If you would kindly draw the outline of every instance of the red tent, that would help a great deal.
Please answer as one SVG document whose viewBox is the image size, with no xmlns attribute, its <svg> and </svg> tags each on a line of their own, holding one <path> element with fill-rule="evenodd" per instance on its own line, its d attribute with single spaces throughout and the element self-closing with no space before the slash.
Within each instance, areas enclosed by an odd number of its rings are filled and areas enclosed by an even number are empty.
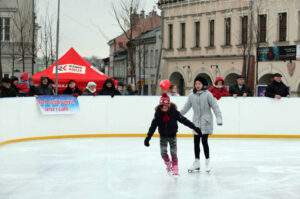
<svg viewBox="0 0 300 199">
<path fill-rule="evenodd" d="M 92 81 L 97 84 L 97 90 L 102 89 L 103 84 L 106 79 L 111 77 L 107 76 L 94 67 L 83 58 L 72 48 L 58 60 L 58 89 L 60 93 L 66 88 L 69 81 L 71 80 L 75 80 L 78 87 L 81 91 L 87 86 L 88 82 Z M 46 76 L 55 82 L 55 75 L 56 63 L 53 63 L 51 66 L 43 71 L 32 76 L 34 80 L 35 84 L 39 84 L 41 76 Z M 113 80 L 116 87 L 117 85 L 117 81 Z"/>
</svg>

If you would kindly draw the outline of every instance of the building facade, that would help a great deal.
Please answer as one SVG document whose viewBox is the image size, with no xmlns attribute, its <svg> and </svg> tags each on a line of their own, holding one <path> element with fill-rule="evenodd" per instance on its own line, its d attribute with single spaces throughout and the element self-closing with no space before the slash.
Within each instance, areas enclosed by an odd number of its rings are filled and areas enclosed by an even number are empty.
<svg viewBox="0 0 300 199">
<path fill-rule="evenodd" d="M 37 26 L 35 22 L 34 3 L 36 2 L 33 0 L 1 0 L 0 9 L 0 25 L 1 55 L 2 71 L 5 76 L 9 76 L 13 75 L 18 76 L 23 72 L 27 72 L 31 74 L 35 73 L 37 69 L 34 66 L 36 50 L 36 36 Z"/>
<path fill-rule="evenodd" d="M 212 85 L 217 76 L 221 76 L 225 79 L 226 85 L 230 85 L 234 83 L 237 75 L 242 74 L 247 74 L 248 80 L 254 92 L 257 85 L 264 85 L 270 83 L 271 79 L 271 74 L 278 72 L 282 74 L 284 83 L 290 86 L 292 93 L 295 94 L 300 91 L 299 84 L 300 76 L 299 61 L 296 61 L 296 56 L 288 60 L 281 59 L 269 61 L 258 59 L 257 52 L 263 51 L 267 47 L 293 46 L 293 49 L 299 42 L 300 29 L 299 24 L 300 1 L 294 0 L 289 1 L 285 0 L 276 1 L 266 0 L 263 1 L 259 0 L 248 1 L 240 0 L 216 0 L 212 1 L 204 0 L 171 0 L 167 1 L 161 0 L 158 5 L 162 11 L 163 23 L 162 29 L 163 35 L 163 44 L 162 57 L 160 67 L 159 79 L 170 79 L 172 83 L 177 85 L 181 94 L 188 94 L 193 85 L 194 79 L 198 76 L 202 76 Z"/>
</svg>

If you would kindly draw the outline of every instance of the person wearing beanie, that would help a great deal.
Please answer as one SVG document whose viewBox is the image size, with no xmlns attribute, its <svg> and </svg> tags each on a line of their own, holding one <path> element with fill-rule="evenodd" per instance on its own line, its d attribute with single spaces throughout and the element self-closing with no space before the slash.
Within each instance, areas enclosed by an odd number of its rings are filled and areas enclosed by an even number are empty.
<svg viewBox="0 0 300 199">
<path fill-rule="evenodd" d="M 210 172 L 211 168 L 210 163 L 210 158 L 208 142 L 208 136 L 213 134 L 213 117 L 211 109 L 212 109 L 217 119 L 217 123 L 220 127 L 222 124 L 222 115 L 216 100 L 213 96 L 212 93 L 207 90 L 208 83 L 205 79 L 201 77 L 197 77 L 194 82 L 194 86 L 193 91 L 188 97 L 187 101 L 181 111 L 181 115 L 185 115 L 192 107 L 193 111 L 193 122 L 195 126 L 200 128 L 202 132 L 202 136 L 201 138 L 205 156 L 206 160 L 205 165 L 206 163 L 206 172 Z M 188 170 L 189 172 L 200 171 L 200 136 L 194 131 L 194 150 L 195 160 L 191 168 Z"/>
<path fill-rule="evenodd" d="M 96 90 L 96 86 L 97 86 L 95 82 L 89 82 L 87 86 L 83 91 L 82 95 L 91 95 L 96 96 L 97 94 Z"/>
<path fill-rule="evenodd" d="M 273 76 L 273 80 L 271 84 L 267 86 L 265 96 L 268 97 L 272 98 L 281 99 L 281 97 L 285 97 L 289 98 L 290 96 L 289 88 L 282 82 L 282 75 L 278 73 L 275 73 Z"/>
<path fill-rule="evenodd" d="M 21 81 L 18 83 L 17 87 L 19 91 L 21 97 L 22 96 L 27 96 L 29 92 L 30 88 L 30 87 L 28 79 L 28 73 L 24 73 L 21 75 L 21 79 L 20 77 Z"/>
<path fill-rule="evenodd" d="M 223 78 L 221 77 L 217 77 L 214 83 L 214 85 L 209 88 L 209 90 L 218 101 L 221 97 L 226 96 L 230 96 L 230 94 L 225 86 L 225 82 Z"/>
<path fill-rule="evenodd" d="M 4 77 L 1 82 L 0 91 L 0 97 L 16 97 L 17 95 L 16 91 L 14 90 L 16 89 L 11 88 L 11 80 L 9 78 L 5 77 Z"/>
<path fill-rule="evenodd" d="M 167 93 L 163 93 L 159 103 L 155 110 L 155 114 L 148 132 L 147 136 L 144 141 L 144 145 L 148 147 L 150 146 L 149 142 L 155 131 L 158 126 L 158 131 L 160 135 L 160 144 L 161 156 L 164 162 L 167 167 L 167 171 L 170 175 L 173 171 L 173 175 L 178 178 L 179 172 L 178 168 L 177 147 L 177 140 L 176 135 L 178 130 L 178 126 L 177 121 L 192 129 L 196 132 L 199 137 L 202 135 L 201 130 L 194 125 L 193 123 L 183 116 L 179 112 L 176 105 L 170 102 L 170 99 Z M 168 151 L 167 146 L 168 148 L 168 142 L 170 146 L 171 158 L 169 158 Z"/>
<path fill-rule="evenodd" d="M 99 95 L 111 95 L 109 96 L 114 97 L 116 95 L 121 95 L 121 94 L 115 87 L 112 79 L 111 78 L 107 78 L 109 79 L 105 79 L 107 80 L 104 82 L 102 90 L 100 90 Z"/>
<path fill-rule="evenodd" d="M 20 95 L 19 90 L 17 87 L 19 83 L 19 81 L 18 77 L 14 76 L 11 76 L 10 81 L 11 85 L 10 83 L 10 87 L 14 89 L 16 92 L 17 96 L 19 96 Z"/>
<path fill-rule="evenodd" d="M 28 96 L 36 96 L 37 97 L 39 93 L 37 88 L 34 84 L 34 79 L 31 77 L 29 77 L 28 82 L 29 80 L 30 91 L 29 89 Z"/>
<path fill-rule="evenodd" d="M 78 97 L 81 93 L 81 92 L 77 86 L 76 85 L 76 81 L 74 80 L 70 80 L 68 83 L 68 85 L 66 89 L 65 89 L 63 93 L 66 95 L 73 95 L 74 97 Z"/>
</svg>

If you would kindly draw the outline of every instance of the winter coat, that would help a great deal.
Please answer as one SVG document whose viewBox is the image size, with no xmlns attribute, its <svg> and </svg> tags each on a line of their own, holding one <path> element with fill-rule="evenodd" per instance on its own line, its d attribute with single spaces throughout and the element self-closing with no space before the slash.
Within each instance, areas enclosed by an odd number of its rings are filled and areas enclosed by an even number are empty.
<svg viewBox="0 0 300 199">
<path fill-rule="evenodd" d="M 16 86 L 12 83 L 16 80 L 20 81 L 19 80 L 18 77 L 14 76 L 12 76 L 11 79 L 11 88 L 15 90 L 17 96 L 19 96 L 20 95 L 19 90 L 17 87 L 18 86 Z"/>
<path fill-rule="evenodd" d="M 221 97 L 226 96 L 230 96 L 230 94 L 225 86 L 225 82 L 222 77 L 218 77 L 215 81 L 214 83 L 215 85 L 210 87 L 209 90 L 218 101 Z M 217 86 L 216 86 L 218 81 L 222 81 L 222 86 L 223 84 L 222 88 L 217 88 Z"/>
<path fill-rule="evenodd" d="M 277 95 L 280 95 L 282 97 L 287 97 L 289 95 L 289 91 L 287 86 L 282 82 L 279 83 L 274 80 L 271 84 L 267 86 L 265 96 L 267 97 L 274 98 L 276 94 Z"/>
<path fill-rule="evenodd" d="M 17 95 L 16 91 L 14 90 L 16 89 L 10 88 L 12 87 L 8 88 L 8 89 L 2 86 L 0 88 L 0 97 L 16 97 Z"/>
<path fill-rule="evenodd" d="M 102 90 L 100 90 L 99 95 L 108 95 L 112 96 L 117 95 L 121 95 L 121 93 L 116 89 L 112 80 L 113 79 L 108 78 L 110 79 L 108 79 L 104 82 Z M 108 88 L 107 85 L 109 83 L 113 84 L 112 85 L 112 87 Z"/>
<path fill-rule="evenodd" d="M 47 78 L 49 81 L 48 77 L 44 76 L 43 75 L 40 79 L 40 85 L 37 87 L 38 91 L 38 95 L 53 95 L 54 93 L 53 94 L 53 89 L 49 87 L 49 84 L 46 85 L 42 84 L 42 80 L 45 78 Z"/>
<path fill-rule="evenodd" d="M 20 94 L 21 95 L 25 96 L 29 94 L 28 93 L 30 89 L 30 87 L 28 79 L 28 73 L 23 73 L 21 76 L 23 80 L 24 81 L 19 82 L 19 84 L 17 86 L 18 89 Z"/>
<path fill-rule="evenodd" d="M 30 89 L 28 93 L 28 96 L 34 96 L 39 94 L 38 88 L 35 86 L 30 86 Z"/>
<path fill-rule="evenodd" d="M 93 94 L 88 88 L 85 88 L 82 93 L 82 95 L 92 95 L 96 96 L 97 94 L 96 90 Z"/>
<path fill-rule="evenodd" d="M 170 118 L 170 120 L 166 122 L 163 122 L 163 113 L 159 107 L 160 106 L 156 107 L 156 111 L 147 135 L 150 137 L 152 137 L 157 127 L 158 127 L 158 130 L 161 137 L 175 137 L 177 133 L 178 129 L 178 126 L 177 121 L 192 129 L 196 129 L 196 127 L 193 123 L 183 116 L 181 114 L 177 109 L 176 105 L 171 103 L 170 109 L 167 114 Z"/>
<path fill-rule="evenodd" d="M 132 91 L 131 85 L 129 85 L 128 84 L 127 89 L 126 95 L 138 95 L 139 93 L 139 91 L 138 90 Z"/>
<path fill-rule="evenodd" d="M 209 134 L 209 135 L 213 134 L 213 118 L 211 110 L 212 108 L 213 110 L 217 120 L 217 124 L 222 124 L 222 115 L 216 100 L 210 92 L 206 90 L 200 90 L 202 91 L 197 91 L 197 93 L 191 93 L 188 97 L 188 99 L 182 110 L 181 109 L 181 114 L 184 115 L 192 108 L 193 110 L 193 122 L 195 126 L 200 128 L 202 132 L 202 134 Z"/>
<path fill-rule="evenodd" d="M 72 89 L 69 87 L 69 83 L 72 82 L 72 81 L 73 80 L 69 81 L 67 88 L 65 89 L 63 93 L 67 95 L 72 95 L 76 97 L 78 97 L 81 93 L 81 92 L 77 86 L 76 85 L 74 89 Z"/>
<path fill-rule="evenodd" d="M 243 96 L 245 92 L 247 95 L 248 96 L 252 96 L 252 93 L 250 88 L 245 84 L 243 84 L 241 89 L 240 89 L 238 84 L 237 84 L 230 86 L 229 92 L 232 97 L 235 94 L 237 94 L 237 96 Z"/>
</svg>

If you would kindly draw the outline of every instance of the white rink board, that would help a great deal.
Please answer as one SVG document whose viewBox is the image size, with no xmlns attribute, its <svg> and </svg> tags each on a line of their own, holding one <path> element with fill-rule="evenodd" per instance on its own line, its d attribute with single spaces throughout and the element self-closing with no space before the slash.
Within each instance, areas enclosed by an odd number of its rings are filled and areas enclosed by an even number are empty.
<svg viewBox="0 0 300 199">
<path fill-rule="evenodd" d="M 82 96 L 78 98 L 80 106 L 80 112 L 72 115 L 42 115 L 38 105 L 34 97 L 22 98 L 0 98 L 0 142 L 14 139 L 34 137 L 69 135 L 96 134 L 138 134 L 147 133 L 149 127 L 154 115 L 154 109 L 159 101 L 160 96 L 117 96 L 113 98 L 106 96 L 91 97 L 89 96 Z M 300 135 L 300 128 L 298 116 L 300 112 L 300 98 L 283 99 L 279 100 L 264 98 L 240 98 L 236 99 L 229 97 L 217 101 L 223 114 L 223 127 L 216 126 L 215 119 L 214 120 L 215 129 L 214 134 L 251 134 L 274 135 Z M 182 108 L 188 97 L 172 97 L 171 101 L 177 105 L 179 110 Z M 179 129 L 179 134 L 191 134 L 191 130 L 180 124 Z M 192 108 L 186 116 L 192 120 Z"/>
</svg>

